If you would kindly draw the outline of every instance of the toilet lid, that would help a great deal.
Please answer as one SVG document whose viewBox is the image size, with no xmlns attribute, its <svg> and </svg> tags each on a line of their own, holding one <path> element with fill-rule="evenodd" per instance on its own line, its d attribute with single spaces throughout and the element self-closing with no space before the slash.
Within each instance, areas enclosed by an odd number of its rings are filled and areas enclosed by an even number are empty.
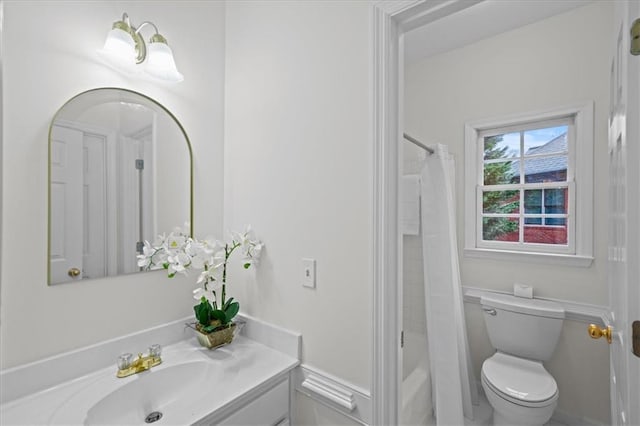
<svg viewBox="0 0 640 426">
<path fill-rule="evenodd" d="M 544 368 L 540 362 L 527 360 L 498 352 L 483 362 L 482 373 L 488 385 L 498 392 L 523 403 L 539 403 L 554 398 L 557 394 L 557 385 L 554 379 Z"/>
</svg>

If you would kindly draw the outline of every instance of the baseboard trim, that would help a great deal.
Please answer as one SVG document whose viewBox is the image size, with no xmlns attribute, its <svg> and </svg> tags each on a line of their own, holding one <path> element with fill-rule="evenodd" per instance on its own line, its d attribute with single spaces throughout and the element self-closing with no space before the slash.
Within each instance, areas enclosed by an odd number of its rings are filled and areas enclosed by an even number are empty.
<svg viewBox="0 0 640 426">
<path fill-rule="evenodd" d="M 371 424 L 372 413 L 371 396 L 369 392 L 345 381 L 329 374 L 309 365 L 303 364 L 296 368 L 294 375 L 294 390 L 329 408 L 360 424 L 365 425 Z"/>
</svg>

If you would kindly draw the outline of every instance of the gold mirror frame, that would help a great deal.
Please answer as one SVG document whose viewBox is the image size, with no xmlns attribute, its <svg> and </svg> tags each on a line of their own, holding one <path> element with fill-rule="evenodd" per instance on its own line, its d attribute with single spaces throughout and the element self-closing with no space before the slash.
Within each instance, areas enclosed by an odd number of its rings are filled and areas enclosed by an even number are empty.
<svg viewBox="0 0 640 426">
<path fill-rule="evenodd" d="M 48 224 L 47 253 L 47 284 L 51 285 L 82 281 L 74 279 L 81 272 L 73 273 L 69 272 L 70 280 L 62 282 L 51 283 L 52 218 L 51 210 L 52 206 L 52 153 L 52 141 L 53 131 L 56 120 L 64 109 L 79 98 L 94 93 L 113 91 L 121 92 L 128 96 L 139 97 L 143 100 L 148 102 L 151 106 L 155 107 L 154 111 L 164 113 L 173 120 L 182 135 L 187 146 L 189 171 L 188 175 L 189 185 L 189 232 L 192 237 L 194 234 L 194 211 L 193 207 L 194 203 L 194 184 L 193 161 L 193 153 L 190 140 L 183 126 L 174 114 L 159 102 L 152 98 L 144 94 L 128 89 L 113 87 L 104 87 L 87 90 L 72 97 L 63 104 L 56 112 L 53 117 L 49 126 L 48 137 Z M 117 274 L 113 275 L 108 275 L 98 278 L 105 278 L 125 275 L 127 274 Z"/>
</svg>

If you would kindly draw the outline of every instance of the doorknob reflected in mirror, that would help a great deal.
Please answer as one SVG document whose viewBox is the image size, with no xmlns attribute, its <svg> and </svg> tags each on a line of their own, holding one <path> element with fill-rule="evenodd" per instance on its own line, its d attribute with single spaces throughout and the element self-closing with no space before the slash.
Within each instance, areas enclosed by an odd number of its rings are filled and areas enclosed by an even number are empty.
<svg viewBox="0 0 640 426">
<path fill-rule="evenodd" d="M 605 328 L 601 328 L 594 324 L 590 324 L 588 328 L 588 332 L 591 338 L 596 339 L 603 337 L 605 337 L 608 343 L 611 344 L 612 342 L 612 328 L 610 325 Z"/>
<path fill-rule="evenodd" d="M 80 275 L 81 272 L 80 269 L 76 268 L 72 268 L 68 270 L 68 275 L 73 278 L 74 278 Z"/>
</svg>

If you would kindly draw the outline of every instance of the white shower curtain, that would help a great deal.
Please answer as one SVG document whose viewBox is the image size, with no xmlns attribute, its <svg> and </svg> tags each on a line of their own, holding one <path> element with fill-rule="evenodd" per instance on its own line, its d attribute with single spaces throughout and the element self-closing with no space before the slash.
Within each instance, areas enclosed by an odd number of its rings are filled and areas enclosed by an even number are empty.
<svg viewBox="0 0 640 426">
<path fill-rule="evenodd" d="M 427 155 L 421 173 L 421 217 L 423 244 L 423 261 L 425 280 L 425 290 L 429 356 L 437 425 L 464 425 L 464 418 L 473 419 L 472 403 L 477 403 L 477 391 L 469 354 L 460 277 L 457 246 L 454 183 L 454 162 L 445 145 L 437 144 L 434 155 Z"/>
</svg>

